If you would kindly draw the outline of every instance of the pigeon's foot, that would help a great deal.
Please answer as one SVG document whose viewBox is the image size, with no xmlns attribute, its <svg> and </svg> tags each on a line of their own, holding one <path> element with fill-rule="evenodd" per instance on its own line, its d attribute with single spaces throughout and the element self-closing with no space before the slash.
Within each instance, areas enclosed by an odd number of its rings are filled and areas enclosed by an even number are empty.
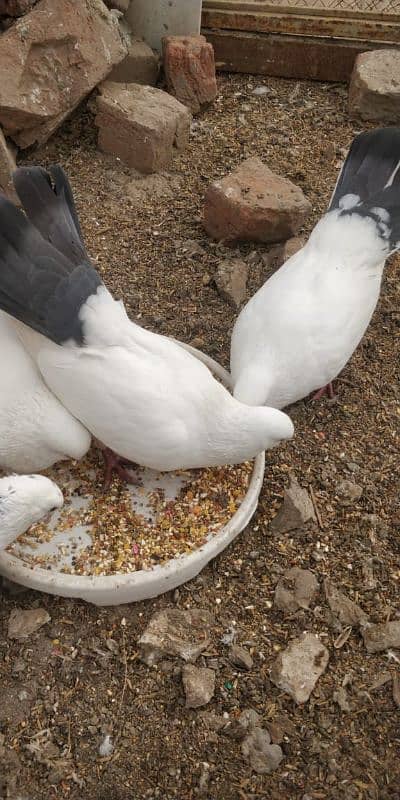
<svg viewBox="0 0 400 800">
<path fill-rule="evenodd" d="M 330 399 L 334 399 L 335 395 L 333 385 L 332 381 L 331 383 L 330 381 L 327 385 L 321 388 L 313 395 L 311 399 L 314 401 L 319 400 L 324 396 L 327 395 Z"/>
<path fill-rule="evenodd" d="M 112 481 L 113 473 L 117 473 L 121 481 L 136 485 L 140 484 L 140 479 L 131 470 L 136 468 L 139 466 L 116 455 L 111 449 L 102 447 L 101 450 L 105 465 L 105 469 L 103 485 L 103 491 L 105 492 L 109 490 Z"/>
</svg>

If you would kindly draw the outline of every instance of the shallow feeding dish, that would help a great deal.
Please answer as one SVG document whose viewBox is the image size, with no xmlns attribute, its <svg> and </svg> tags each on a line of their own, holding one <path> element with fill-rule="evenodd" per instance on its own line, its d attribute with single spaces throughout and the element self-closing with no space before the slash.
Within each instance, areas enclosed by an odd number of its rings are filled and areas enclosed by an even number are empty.
<svg viewBox="0 0 400 800">
<path fill-rule="evenodd" d="M 17 583 L 40 591 L 61 596 L 79 598 L 99 606 L 109 606 L 144 600 L 174 589 L 197 575 L 207 563 L 225 549 L 248 524 L 256 509 L 264 475 L 265 455 L 261 452 L 251 465 L 227 468 L 233 478 L 248 479 L 247 488 L 243 488 L 242 497 L 235 503 L 230 502 L 221 512 L 221 517 L 225 514 L 224 521 L 205 530 L 198 547 L 187 552 L 183 541 L 184 550 L 159 564 L 153 564 L 144 568 L 132 567 L 133 571 L 113 571 L 108 574 L 76 574 L 77 569 L 81 570 L 87 554 L 92 552 L 91 561 L 97 558 L 91 549 L 93 544 L 90 532 L 90 507 L 93 501 L 89 489 L 82 492 L 75 474 L 82 464 L 74 465 L 70 462 L 62 462 L 46 473 L 59 484 L 65 495 L 64 509 L 54 512 L 46 528 L 48 536 L 35 538 L 32 550 L 32 534 L 22 537 L 7 550 L 0 551 L 0 574 Z M 138 515 L 145 525 L 151 526 L 156 518 L 158 523 L 157 509 L 163 508 L 162 514 L 168 513 L 169 502 L 179 507 L 179 498 L 193 495 L 191 489 L 202 471 L 160 473 L 143 468 L 138 474 L 142 482 L 141 486 L 129 486 L 129 495 L 124 495 L 125 507 L 128 502 L 130 514 Z M 181 345 L 206 364 L 216 377 L 229 387 L 230 377 L 226 370 L 209 357 L 188 345 Z M 125 540 L 139 555 L 131 557 L 141 559 L 140 533 L 128 529 Z M 96 474 L 89 461 L 84 480 L 91 482 Z M 201 519 L 203 501 L 201 493 L 197 508 Z M 108 510 L 113 498 L 106 495 Z M 180 513 L 185 515 L 184 504 Z M 164 534 L 160 530 L 160 541 Z"/>
</svg>

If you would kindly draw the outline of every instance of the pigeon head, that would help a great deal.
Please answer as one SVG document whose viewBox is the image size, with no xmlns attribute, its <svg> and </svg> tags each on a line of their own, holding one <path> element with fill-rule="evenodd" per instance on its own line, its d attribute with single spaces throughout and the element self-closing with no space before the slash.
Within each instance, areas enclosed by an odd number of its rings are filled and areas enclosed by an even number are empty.
<svg viewBox="0 0 400 800">
<path fill-rule="evenodd" d="M 14 475 L 0 479 L 0 549 L 5 547 L 32 525 L 53 511 L 62 507 L 64 501 L 62 492 L 54 482 L 41 475 Z"/>
<path fill-rule="evenodd" d="M 294 426 L 288 415 L 277 409 L 264 406 L 249 406 L 230 397 L 229 409 L 225 407 L 225 414 L 216 415 L 213 443 L 216 455 L 215 463 L 239 463 L 254 458 L 257 454 L 273 448 L 283 441 L 291 439 L 294 434 Z"/>
<path fill-rule="evenodd" d="M 287 414 L 275 408 L 263 406 L 247 406 L 245 416 L 247 431 L 250 441 L 253 437 L 253 442 L 256 452 L 271 449 L 283 441 L 292 439 L 294 434 L 294 426 L 292 421 Z M 258 440 L 260 449 L 256 448 Z"/>
</svg>

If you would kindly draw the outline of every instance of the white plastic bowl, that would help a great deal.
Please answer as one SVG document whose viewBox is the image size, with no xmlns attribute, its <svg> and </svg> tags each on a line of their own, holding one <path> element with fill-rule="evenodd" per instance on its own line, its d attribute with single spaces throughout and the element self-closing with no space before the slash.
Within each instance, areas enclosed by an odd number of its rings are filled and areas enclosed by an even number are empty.
<svg viewBox="0 0 400 800">
<path fill-rule="evenodd" d="M 260 453 L 255 460 L 253 471 L 247 492 L 239 508 L 226 525 L 222 527 L 218 533 L 210 536 L 205 544 L 189 554 L 177 557 L 162 565 L 132 573 L 103 576 L 83 576 L 64 573 L 53 569 L 49 570 L 36 567 L 30 567 L 15 555 L 4 551 L 0 551 L 0 574 L 21 585 L 47 593 L 61 596 L 79 598 L 98 606 L 110 606 L 139 601 L 157 596 L 173 589 L 196 576 L 208 563 L 226 548 L 247 525 L 255 512 L 263 480 L 265 463 L 265 453 Z M 226 370 L 208 356 L 187 345 L 180 344 L 206 364 L 209 368 L 228 388 L 231 384 L 230 377 Z"/>
</svg>

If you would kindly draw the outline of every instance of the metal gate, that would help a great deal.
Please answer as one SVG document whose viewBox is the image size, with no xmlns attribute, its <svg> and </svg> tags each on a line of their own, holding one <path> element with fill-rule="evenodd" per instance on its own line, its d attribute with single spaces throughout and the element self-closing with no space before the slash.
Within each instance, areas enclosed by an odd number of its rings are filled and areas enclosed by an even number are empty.
<svg viewBox="0 0 400 800">
<path fill-rule="evenodd" d="M 202 24 L 207 36 L 214 45 L 220 68 L 236 71 L 256 72 L 294 77 L 304 77 L 329 80 L 348 80 L 356 55 L 364 50 L 382 47 L 400 47 L 400 0 L 203 0 Z"/>
</svg>

